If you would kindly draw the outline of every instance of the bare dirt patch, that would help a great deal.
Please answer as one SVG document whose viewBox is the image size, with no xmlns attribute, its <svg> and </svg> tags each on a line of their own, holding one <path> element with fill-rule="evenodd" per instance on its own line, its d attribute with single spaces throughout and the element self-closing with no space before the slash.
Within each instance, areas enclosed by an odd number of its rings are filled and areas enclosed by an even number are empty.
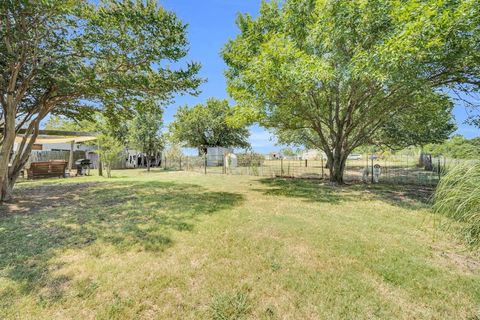
<svg viewBox="0 0 480 320">
<path fill-rule="evenodd" d="M 436 251 L 434 255 L 434 261 L 439 264 L 448 268 L 453 268 L 459 271 L 464 274 L 474 274 L 480 272 L 480 252 L 476 251 L 467 251 L 462 247 L 459 246 L 458 248 L 443 248 L 443 251 L 439 247 Z"/>
<path fill-rule="evenodd" d="M 82 201 L 82 200 L 88 189 L 88 188 L 100 184 L 98 183 L 88 182 L 90 183 L 77 183 L 54 185 L 49 185 L 37 186 L 30 188 L 15 189 L 13 199 L 11 202 L 0 204 L 0 216 L 4 216 L 14 214 L 34 214 L 42 210 L 52 208 L 69 205 Z"/>
</svg>

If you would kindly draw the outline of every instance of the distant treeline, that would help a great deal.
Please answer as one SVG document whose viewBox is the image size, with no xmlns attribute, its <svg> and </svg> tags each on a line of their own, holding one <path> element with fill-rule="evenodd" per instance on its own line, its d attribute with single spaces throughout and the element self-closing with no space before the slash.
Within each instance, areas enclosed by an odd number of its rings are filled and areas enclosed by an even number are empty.
<svg viewBox="0 0 480 320">
<path fill-rule="evenodd" d="M 424 152 L 429 153 L 435 156 L 441 155 L 446 157 L 460 159 L 480 159 L 480 136 L 472 139 L 468 139 L 461 135 L 454 135 L 448 140 L 443 143 L 439 144 L 431 144 L 424 147 Z"/>
</svg>

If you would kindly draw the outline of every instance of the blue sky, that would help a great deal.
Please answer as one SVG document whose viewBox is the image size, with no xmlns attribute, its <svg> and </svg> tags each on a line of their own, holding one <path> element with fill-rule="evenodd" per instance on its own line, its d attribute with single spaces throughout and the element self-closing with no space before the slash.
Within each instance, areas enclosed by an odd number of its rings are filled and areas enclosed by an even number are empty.
<svg viewBox="0 0 480 320">
<path fill-rule="evenodd" d="M 175 99 L 175 103 L 167 108 L 165 114 L 165 123 L 169 123 L 173 119 L 177 106 L 186 105 L 192 105 L 205 102 L 209 97 L 224 98 L 229 98 L 226 89 L 226 81 L 222 73 L 226 67 L 220 55 L 220 51 L 229 38 L 235 37 L 238 32 L 235 21 L 238 12 L 257 15 L 261 1 L 253 0 L 164 0 L 159 2 L 169 10 L 174 11 L 183 22 L 188 24 L 188 36 L 190 44 L 190 49 L 187 60 L 196 61 L 202 64 L 200 76 L 208 80 L 201 87 L 201 93 L 198 97 L 186 96 L 180 96 Z M 279 150 L 281 147 L 275 145 L 274 137 L 258 126 L 252 126 L 251 131 L 250 142 L 254 150 L 261 153 Z"/>
<path fill-rule="evenodd" d="M 172 121 L 177 105 L 192 105 L 205 102 L 210 97 L 229 98 L 226 89 L 226 84 L 223 72 L 226 67 L 220 55 L 220 51 L 228 39 L 236 36 L 238 29 L 235 24 L 236 13 L 249 13 L 255 16 L 259 13 L 260 0 L 164 0 L 159 2 L 166 8 L 175 12 L 183 22 L 189 24 L 188 33 L 190 44 L 190 51 L 187 59 L 199 62 L 203 65 L 200 76 L 209 80 L 200 87 L 202 92 L 198 97 L 186 96 L 176 98 L 175 103 L 167 108 L 165 115 L 165 123 Z M 282 147 L 275 145 L 275 140 L 268 132 L 257 126 L 252 126 L 250 141 L 254 150 L 258 152 L 265 152 L 276 151 Z M 467 117 L 467 109 L 460 104 L 455 107 L 454 113 L 458 127 L 457 132 L 470 138 L 480 135 L 480 130 L 463 123 Z"/>
</svg>

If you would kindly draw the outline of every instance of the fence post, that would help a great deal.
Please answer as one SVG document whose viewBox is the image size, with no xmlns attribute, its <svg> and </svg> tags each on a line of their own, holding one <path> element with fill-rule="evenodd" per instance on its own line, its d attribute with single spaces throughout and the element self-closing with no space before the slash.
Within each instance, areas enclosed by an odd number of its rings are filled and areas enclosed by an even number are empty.
<svg viewBox="0 0 480 320">
<path fill-rule="evenodd" d="M 223 173 L 223 174 L 227 174 L 227 161 L 228 161 L 226 153 L 226 151 L 223 155 L 222 169 Z"/>
<path fill-rule="evenodd" d="M 438 174 L 438 178 L 440 181 L 441 175 L 441 171 L 440 164 L 441 166 L 440 161 L 440 157 L 437 158 L 438 169 L 437 167 Z"/>
<path fill-rule="evenodd" d="M 384 176 L 386 179 L 388 175 L 387 164 L 387 160 L 385 156 L 384 158 L 384 167 L 382 171 L 384 172 Z"/>
<path fill-rule="evenodd" d="M 167 168 L 167 158 L 165 155 L 164 160 L 164 170 L 168 169 Z"/>
<path fill-rule="evenodd" d="M 443 156 L 443 165 L 442 174 L 445 175 L 446 173 L 446 171 L 447 161 L 445 156 Z"/>
<path fill-rule="evenodd" d="M 182 158 L 180 155 L 179 160 L 179 170 L 182 171 Z"/>
<path fill-rule="evenodd" d="M 305 159 L 305 167 L 307 167 L 307 161 L 309 160 Z"/>
<path fill-rule="evenodd" d="M 283 158 L 279 159 L 281 160 L 281 175 L 283 178 L 284 173 L 283 166 Z"/>
<path fill-rule="evenodd" d="M 207 172 L 207 157 L 205 152 L 204 154 L 204 173 L 206 176 Z"/>
<path fill-rule="evenodd" d="M 371 161 L 371 181 L 372 185 L 374 183 L 373 170 L 374 165 L 373 164 L 373 154 L 372 152 Z"/>
<path fill-rule="evenodd" d="M 321 169 L 322 181 L 324 178 L 324 168 L 323 155 L 321 155 Z"/>
</svg>

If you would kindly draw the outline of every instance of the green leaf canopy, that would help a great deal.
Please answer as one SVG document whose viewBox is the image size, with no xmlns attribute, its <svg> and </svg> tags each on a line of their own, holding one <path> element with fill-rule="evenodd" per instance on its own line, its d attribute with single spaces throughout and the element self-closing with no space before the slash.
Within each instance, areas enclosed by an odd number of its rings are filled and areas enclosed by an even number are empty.
<svg viewBox="0 0 480 320">
<path fill-rule="evenodd" d="M 477 90 L 479 85 L 480 65 L 480 4 L 475 0 L 442 1 L 390 0 L 286 0 L 280 5 L 277 1 L 263 2 L 259 16 L 255 19 L 248 15 L 239 15 L 237 22 L 241 34 L 226 44 L 222 54 L 228 67 L 226 74 L 229 94 L 237 101 L 237 121 L 256 122 L 273 129 L 283 137 L 299 138 L 299 142 L 325 150 L 331 164 L 331 180 L 342 184 L 344 166 L 348 154 L 357 147 L 368 142 L 392 119 L 417 110 L 425 105 L 432 106 L 423 97 L 441 100 L 439 88 L 449 87 L 456 90 Z M 446 109 L 444 102 L 440 107 Z"/>
<path fill-rule="evenodd" d="M 236 127 L 229 124 L 228 119 L 233 116 L 234 109 L 230 107 L 227 100 L 220 100 L 211 98 L 204 104 L 199 104 L 190 108 L 186 106 L 178 109 L 175 117 L 175 121 L 171 123 L 170 128 L 174 141 L 179 141 L 190 147 L 198 148 L 200 152 L 206 153 L 208 147 L 234 147 L 245 148 L 249 147 L 248 139 L 249 135 L 249 130 L 244 127 Z"/>
</svg>

